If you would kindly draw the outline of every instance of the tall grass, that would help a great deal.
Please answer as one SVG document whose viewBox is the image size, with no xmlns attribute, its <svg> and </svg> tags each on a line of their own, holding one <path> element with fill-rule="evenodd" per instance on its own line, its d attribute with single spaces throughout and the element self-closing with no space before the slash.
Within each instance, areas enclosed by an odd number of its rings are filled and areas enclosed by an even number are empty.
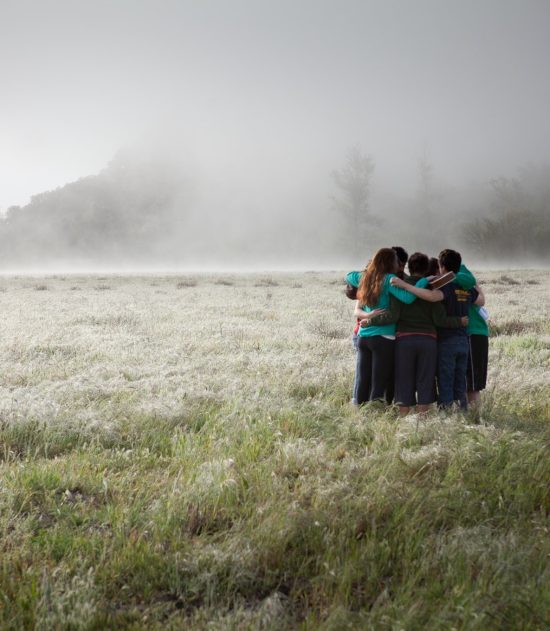
<svg viewBox="0 0 550 631">
<path fill-rule="evenodd" d="M 265 286 L 254 277 L 239 277 L 238 286 L 220 286 L 215 278 L 201 277 L 195 294 L 178 291 L 173 279 L 108 279 L 113 291 L 96 293 L 92 278 L 77 297 L 66 287 L 62 308 L 55 279 L 47 279 L 56 292 L 15 292 L 16 280 L 6 290 L 14 305 L 31 313 L 25 329 L 8 318 L 7 329 L 18 333 L 2 346 L 3 376 L 0 416 L 0 629 L 21 629 L 544 629 L 550 621 L 549 563 L 550 451 L 548 376 L 544 347 L 517 342 L 531 338 L 501 333 L 491 356 L 491 379 L 479 416 L 441 415 L 400 419 L 394 410 L 371 407 L 358 410 L 348 405 L 354 359 L 348 341 L 322 332 L 339 331 L 351 308 L 323 276 L 301 279 L 308 292 L 295 290 L 296 277 L 277 276 L 269 306 L 265 304 Z M 225 297 L 222 335 L 207 311 L 220 291 Z M 324 298 L 327 314 L 324 330 L 309 305 L 310 290 Z M 122 326 L 108 315 L 127 313 L 133 326 Z M 498 303 L 490 314 L 498 320 L 509 315 Z M 27 385 L 15 385 L 12 371 L 27 375 Z M 246 315 L 263 308 L 270 313 L 264 320 Z M 536 305 L 541 287 L 529 287 Z M 524 318 L 539 321 L 536 308 Z M 58 353 L 69 346 L 80 353 Z M 42 318 L 31 316 L 40 304 Z M 92 320 L 103 317 L 101 328 Z"/>
</svg>

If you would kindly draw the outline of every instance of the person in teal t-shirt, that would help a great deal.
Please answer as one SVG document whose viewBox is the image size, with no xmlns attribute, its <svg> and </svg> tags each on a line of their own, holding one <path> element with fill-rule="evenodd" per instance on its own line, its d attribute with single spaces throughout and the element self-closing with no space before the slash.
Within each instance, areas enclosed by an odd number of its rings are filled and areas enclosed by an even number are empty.
<svg viewBox="0 0 550 631">
<path fill-rule="evenodd" d="M 385 395 L 393 380 L 395 332 L 395 323 L 376 326 L 360 327 L 358 335 L 358 370 L 357 405 L 370 400 L 383 400 Z M 390 281 L 395 278 L 398 267 L 397 255 L 392 248 L 382 248 L 376 253 L 361 277 L 357 294 L 358 301 L 354 315 L 363 320 L 369 320 L 372 316 L 389 307 L 391 294 L 403 302 L 411 303 L 416 299 L 412 293 L 392 286 Z M 421 279 L 418 283 L 418 287 L 427 287 L 428 283 L 427 279 Z"/>
<path fill-rule="evenodd" d="M 360 318 L 356 318 L 356 323 L 352 337 L 352 342 L 356 355 L 355 371 L 351 403 L 357 405 L 358 369 L 359 364 L 358 345 L 358 336 L 360 325 Z M 345 293 L 348 298 L 355 300 L 363 271 L 353 271 L 346 274 L 345 281 L 346 285 L 346 289 Z M 398 268 L 396 275 L 401 278 L 404 278 L 404 269 L 408 259 L 408 254 L 402 246 L 391 246 L 397 255 L 398 263 Z M 393 387 L 390 386 L 386 392 L 386 400 L 389 405 L 393 402 L 394 394 Z M 365 318 L 363 311 L 360 317 Z M 375 315 L 371 312 L 371 316 Z"/>
</svg>

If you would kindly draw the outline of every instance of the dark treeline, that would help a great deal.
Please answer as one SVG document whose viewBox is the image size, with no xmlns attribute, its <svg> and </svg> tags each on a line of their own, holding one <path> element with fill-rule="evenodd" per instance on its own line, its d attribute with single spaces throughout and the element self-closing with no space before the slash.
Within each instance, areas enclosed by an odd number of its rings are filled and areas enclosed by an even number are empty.
<svg viewBox="0 0 550 631">
<path fill-rule="evenodd" d="M 463 228 L 462 239 L 479 258 L 489 260 L 515 261 L 541 259 L 550 260 L 550 168 L 532 166 L 521 169 L 517 178 L 500 178 L 490 181 L 491 197 L 489 214 L 482 213 L 466 222 Z"/>
<path fill-rule="evenodd" d="M 136 261 L 153 262 L 161 256 L 169 256 L 176 245 L 170 238 L 178 228 L 184 214 L 177 212 L 179 205 L 187 202 L 180 197 L 186 187 L 181 185 L 181 175 L 171 164 L 145 161 L 133 162 L 128 156 L 120 154 L 99 174 L 82 178 L 55 190 L 33 196 L 29 204 L 23 207 L 10 207 L 0 226 L 1 264 L 3 268 L 18 267 L 38 267 L 49 264 L 78 263 L 85 265 L 100 263 L 118 264 Z M 166 233 L 166 226 L 170 226 L 170 231 Z M 158 249 L 162 240 L 162 250 Z"/>
<path fill-rule="evenodd" d="M 377 188 L 375 160 L 354 147 L 326 184 L 326 204 L 302 202 L 302 207 L 263 213 L 254 207 L 234 206 L 220 194 L 217 200 L 205 203 L 193 177 L 171 159 L 138 159 L 122 152 L 102 171 L 52 191 L 34 195 L 25 207 L 11 207 L 0 221 L 0 266 L 2 270 L 59 267 L 152 267 L 257 265 L 261 267 L 358 265 L 379 243 L 403 243 L 411 252 L 416 249 L 435 254 L 443 247 L 459 248 L 474 261 L 489 264 L 549 263 L 550 257 L 550 166 L 531 166 L 520 170 L 515 178 L 500 177 L 488 182 L 459 187 L 446 186 L 437 179 L 435 169 L 426 157 L 418 161 L 417 190 L 408 196 L 393 195 Z"/>
</svg>

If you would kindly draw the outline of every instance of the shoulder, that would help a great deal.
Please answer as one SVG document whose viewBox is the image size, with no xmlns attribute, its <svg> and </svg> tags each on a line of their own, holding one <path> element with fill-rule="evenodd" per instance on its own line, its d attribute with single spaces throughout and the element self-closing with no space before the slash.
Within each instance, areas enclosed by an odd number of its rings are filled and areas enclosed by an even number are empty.
<svg viewBox="0 0 550 631">
<path fill-rule="evenodd" d="M 360 282 L 362 273 L 359 271 L 352 271 L 348 273 L 347 272 L 345 279 L 347 283 L 355 287 L 359 287 Z"/>
</svg>

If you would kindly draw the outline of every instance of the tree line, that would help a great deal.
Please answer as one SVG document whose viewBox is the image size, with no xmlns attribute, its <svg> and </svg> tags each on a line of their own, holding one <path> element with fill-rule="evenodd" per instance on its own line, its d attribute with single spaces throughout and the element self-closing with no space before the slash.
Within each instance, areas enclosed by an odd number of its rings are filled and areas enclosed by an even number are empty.
<svg viewBox="0 0 550 631">
<path fill-rule="evenodd" d="M 335 210 L 343 217 L 342 230 L 346 236 L 348 247 L 356 258 L 366 251 L 365 244 L 373 247 L 377 243 L 399 240 L 417 247 L 431 249 L 433 253 L 444 245 L 454 244 L 479 261 L 506 263 L 540 260 L 550 261 L 550 165 L 530 165 L 519 170 L 517 177 L 498 177 L 473 190 L 445 190 L 437 184 L 433 166 L 425 155 L 418 160 L 418 186 L 416 195 L 402 202 L 396 212 L 375 213 L 371 201 L 375 160 L 355 146 L 349 152 L 344 166 L 331 174 L 338 193 L 333 200 Z"/>
<path fill-rule="evenodd" d="M 370 251 L 381 243 L 404 243 L 409 250 L 419 249 L 435 255 L 442 247 L 453 245 L 479 261 L 510 263 L 550 259 L 550 167 L 538 165 L 522 168 L 514 178 L 499 177 L 476 188 L 446 188 L 437 180 L 435 168 L 427 156 L 422 156 L 417 163 L 417 190 L 413 195 L 392 197 L 376 190 L 376 160 L 356 146 L 350 149 L 340 168 L 332 172 L 330 182 L 333 192 L 323 208 L 305 208 L 262 219 L 244 212 L 234 218 L 226 208 L 213 209 L 211 215 L 196 206 L 194 179 L 168 159 L 145 159 L 121 152 L 100 172 L 54 190 L 36 195 L 23 207 L 10 207 L 0 222 L 0 268 L 5 269 L 77 262 L 89 267 L 101 263 L 113 265 L 140 265 L 204 263 L 218 258 L 225 263 L 247 251 L 252 260 L 301 262 L 316 265 L 336 262 L 360 264 Z"/>
</svg>

